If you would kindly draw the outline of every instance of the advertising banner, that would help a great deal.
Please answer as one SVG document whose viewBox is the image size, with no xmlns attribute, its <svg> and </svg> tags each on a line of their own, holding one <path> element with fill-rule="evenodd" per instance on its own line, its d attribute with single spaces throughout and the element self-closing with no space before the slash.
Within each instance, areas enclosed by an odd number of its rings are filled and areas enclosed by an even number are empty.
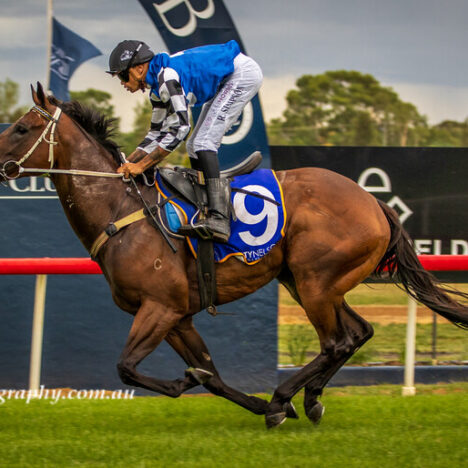
<svg viewBox="0 0 468 468">
<path fill-rule="evenodd" d="M 419 254 L 435 254 L 468 255 L 468 217 L 466 209 L 468 202 L 468 192 L 466 185 L 468 174 L 468 148 L 334 147 L 324 147 L 276 146 L 271 148 L 272 165 L 275 170 L 293 169 L 300 167 L 319 167 L 329 169 L 351 178 L 368 191 L 391 206 L 398 212 L 400 220 L 413 239 L 415 248 Z M 452 274 L 444 276 L 456 277 Z"/>
</svg>

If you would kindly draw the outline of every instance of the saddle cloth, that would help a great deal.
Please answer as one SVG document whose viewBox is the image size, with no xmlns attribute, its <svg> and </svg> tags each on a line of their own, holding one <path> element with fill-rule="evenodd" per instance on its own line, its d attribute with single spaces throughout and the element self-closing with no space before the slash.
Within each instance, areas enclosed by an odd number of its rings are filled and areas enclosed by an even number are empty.
<svg viewBox="0 0 468 468">
<path fill-rule="evenodd" d="M 224 262 L 233 255 L 247 264 L 255 264 L 272 249 L 275 244 L 284 236 L 284 229 L 286 221 L 286 212 L 284 206 L 282 189 L 274 171 L 267 169 L 259 169 L 249 174 L 233 177 L 231 184 L 231 200 L 235 214 L 235 220 L 231 219 L 231 235 L 227 243 L 214 243 L 214 258 L 217 263 Z M 160 211 L 163 222 L 172 233 L 177 233 L 178 228 L 183 224 L 196 221 L 197 211 L 196 207 L 180 197 L 173 198 L 174 194 L 168 189 L 158 171 L 155 181 L 155 185 L 162 198 L 171 200 L 164 204 L 164 209 Z M 188 245 L 195 259 L 197 250 L 197 238 L 185 237 Z M 252 194 L 260 194 L 263 198 L 258 197 Z M 243 192 L 235 191 L 240 188 Z"/>
</svg>

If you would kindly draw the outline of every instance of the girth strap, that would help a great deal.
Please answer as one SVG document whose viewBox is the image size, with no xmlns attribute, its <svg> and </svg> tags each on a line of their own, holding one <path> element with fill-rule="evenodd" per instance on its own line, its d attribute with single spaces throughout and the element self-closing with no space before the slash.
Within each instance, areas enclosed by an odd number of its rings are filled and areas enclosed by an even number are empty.
<svg viewBox="0 0 468 468">
<path fill-rule="evenodd" d="M 90 250 L 90 254 L 92 258 L 95 258 L 97 254 L 100 249 L 110 237 L 114 235 L 118 232 L 124 227 L 128 226 L 128 225 L 145 218 L 146 216 L 144 212 L 144 209 L 140 209 L 123 218 L 119 220 L 114 223 L 110 223 L 108 227 L 103 231 L 93 244 Z"/>
<path fill-rule="evenodd" d="M 216 316 L 218 313 L 214 304 L 217 294 L 217 290 L 215 272 L 215 268 L 213 244 L 212 240 L 206 240 L 198 239 L 197 260 L 197 271 L 201 309 L 206 309 L 211 315 Z"/>
</svg>

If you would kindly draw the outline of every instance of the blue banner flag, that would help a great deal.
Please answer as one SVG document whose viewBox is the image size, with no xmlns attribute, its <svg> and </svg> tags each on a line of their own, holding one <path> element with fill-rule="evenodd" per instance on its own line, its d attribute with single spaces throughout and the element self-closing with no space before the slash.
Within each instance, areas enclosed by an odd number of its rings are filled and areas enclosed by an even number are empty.
<svg viewBox="0 0 468 468">
<path fill-rule="evenodd" d="M 162 37 L 170 53 L 175 53 L 185 49 L 210 44 L 224 43 L 232 39 L 236 40 L 245 54 L 245 49 L 229 13 L 222 0 L 138 0 L 152 20 Z M 255 150 L 261 151 L 264 157 L 263 166 L 270 167 L 268 142 L 259 99 L 257 95 L 244 109 L 239 121 L 235 123 L 223 140 L 220 150 L 220 165 L 224 168 L 237 164 Z M 194 120 L 198 118 L 201 108 L 191 108 Z"/>
<path fill-rule="evenodd" d="M 53 17 L 53 34 L 50 71 L 50 89 L 56 98 L 66 101 L 70 100 L 68 85 L 69 80 L 76 69 L 85 61 L 103 54 L 95 46 L 88 41 L 64 26 Z"/>
</svg>

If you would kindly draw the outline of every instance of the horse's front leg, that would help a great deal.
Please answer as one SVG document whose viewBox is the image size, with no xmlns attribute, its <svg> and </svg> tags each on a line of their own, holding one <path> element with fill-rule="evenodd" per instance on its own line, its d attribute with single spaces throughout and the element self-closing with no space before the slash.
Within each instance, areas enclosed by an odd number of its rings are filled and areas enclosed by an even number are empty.
<svg viewBox="0 0 468 468">
<path fill-rule="evenodd" d="M 200 383 L 189 374 L 183 379 L 177 379 L 172 381 L 153 378 L 139 373 L 136 369 L 137 365 L 157 347 L 170 331 L 182 318 L 181 314 L 156 302 L 147 300 L 143 303 L 135 316 L 125 347 L 122 353 L 117 367 L 120 378 L 124 384 L 140 387 L 172 397 L 177 397 L 182 393 Z"/>
<path fill-rule="evenodd" d="M 226 385 L 221 378 L 215 366 L 208 350 L 203 340 L 193 325 L 192 321 L 192 317 L 186 317 L 180 321 L 178 325 L 172 329 L 165 339 L 183 359 L 189 365 L 196 369 L 189 369 L 188 373 L 192 375 L 208 390 L 214 394 L 225 398 L 256 414 L 265 414 L 268 406 L 268 402 L 258 397 L 247 395 Z"/>
</svg>

